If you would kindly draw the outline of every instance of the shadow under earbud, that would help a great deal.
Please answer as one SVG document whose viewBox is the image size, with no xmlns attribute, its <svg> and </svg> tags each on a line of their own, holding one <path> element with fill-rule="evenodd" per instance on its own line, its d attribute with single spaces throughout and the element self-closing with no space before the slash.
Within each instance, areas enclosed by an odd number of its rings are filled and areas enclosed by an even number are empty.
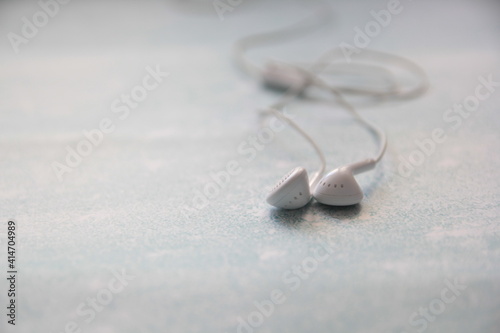
<svg viewBox="0 0 500 333">
<path fill-rule="evenodd" d="M 269 217 L 275 222 L 291 227 L 297 226 L 303 221 L 303 217 L 307 212 L 311 206 L 310 203 L 305 206 L 301 208 L 292 210 L 286 209 L 274 208 L 270 210 Z"/>
<path fill-rule="evenodd" d="M 323 214 L 336 219 L 341 220 L 349 220 L 354 218 L 360 214 L 362 208 L 362 204 L 358 204 L 347 206 L 332 206 L 326 205 L 316 202 L 309 206 L 322 214 Z"/>
<path fill-rule="evenodd" d="M 274 208 L 270 210 L 269 216 L 273 221 L 289 228 L 298 228 L 304 221 L 304 216 L 308 213 L 310 213 L 327 216 L 329 218 L 333 218 L 337 220 L 351 220 L 360 214 L 362 208 L 362 204 L 358 204 L 349 206 L 331 206 L 322 204 L 314 201 L 299 209 L 295 209 L 291 210 Z"/>
</svg>

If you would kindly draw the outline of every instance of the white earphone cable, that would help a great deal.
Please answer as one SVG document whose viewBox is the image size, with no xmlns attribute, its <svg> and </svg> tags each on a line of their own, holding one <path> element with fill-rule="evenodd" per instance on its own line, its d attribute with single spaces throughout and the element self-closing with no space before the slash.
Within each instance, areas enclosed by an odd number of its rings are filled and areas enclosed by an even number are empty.
<svg viewBox="0 0 500 333">
<path fill-rule="evenodd" d="M 396 55 L 369 49 L 365 49 L 359 54 L 355 54 L 351 60 L 352 64 L 345 64 L 346 60 L 345 56 L 340 48 L 336 47 L 324 53 L 317 62 L 330 66 L 333 64 L 344 64 L 344 66 L 360 65 L 375 68 L 377 67 L 387 72 L 393 77 L 394 77 L 393 73 L 386 67 L 381 66 L 380 63 L 388 62 L 390 67 L 396 67 L 405 68 L 410 73 L 416 76 L 419 82 L 416 86 L 410 88 L 405 91 L 396 88 L 393 92 L 386 93 L 386 97 L 401 99 L 410 99 L 418 97 L 428 89 L 429 85 L 427 77 L 424 71 L 417 65 L 411 61 L 403 57 Z M 367 58 L 365 60 L 370 60 L 377 63 L 377 65 L 372 65 L 366 64 L 358 60 L 358 58 L 364 59 L 363 57 Z M 337 87 L 337 91 L 342 91 L 344 87 Z M 373 94 L 373 91 L 364 91 L 368 94 Z"/>
<path fill-rule="evenodd" d="M 281 29 L 263 33 L 251 35 L 240 39 L 236 41 L 233 47 L 233 52 L 234 58 L 239 66 L 250 75 L 261 79 L 262 68 L 253 62 L 247 57 L 246 52 L 249 48 L 251 48 L 268 44 L 273 44 L 279 41 L 298 38 L 304 35 L 314 31 L 330 21 L 332 13 L 331 8 L 325 4 L 312 15 L 300 21 L 295 24 Z"/>
<path fill-rule="evenodd" d="M 307 83 L 296 90 L 291 84 L 285 94 L 280 100 L 264 110 L 287 123 L 303 137 L 314 149 L 320 160 L 320 167 L 311 179 L 311 186 L 315 186 L 320 179 L 326 168 L 325 158 L 317 143 L 296 123 L 281 111 L 284 107 L 299 96 L 307 87 L 312 85 L 327 91 L 335 97 L 337 102 L 354 116 L 356 120 L 365 126 L 377 137 L 379 144 L 379 149 L 374 158 L 351 164 L 362 166 L 368 164 L 374 165 L 382 159 L 387 147 L 386 133 L 377 126 L 360 115 L 352 104 L 346 100 L 345 95 L 366 96 L 384 100 L 399 100 L 415 98 L 420 95 L 428 89 L 428 81 L 424 71 L 417 65 L 406 58 L 378 51 L 363 49 L 361 53 L 353 55 L 354 62 L 347 63 L 345 55 L 340 48 L 336 47 L 327 51 L 316 61 L 306 67 L 295 64 L 286 64 L 289 70 L 293 70 L 293 74 L 299 73 L 299 81 Z M 331 8 L 326 6 L 311 16 L 287 28 L 245 37 L 237 41 L 234 46 L 234 58 L 241 68 L 251 75 L 261 79 L 265 78 L 265 69 L 249 60 L 246 53 L 249 48 L 260 46 L 296 38 L 313 31 L 329 21 L 331 16 Z M 386 76 L 378 76 L 383 79 L 387 79 L 388 85 L 383 89 L 369 89 L 365 87 L 334 85 L 327 82 L 320 76 L 327 74 L 332 67 L 339 69 L 364 69 L 364 75 L 369 70 L 378 70 Z M 415 86 L 403 88 L 401 84 L 391 70 L 391 66 L 397 68 L 403 68 L 418 78 L 419 83 Z M 379 64 L 390 62 L 390 67 L 385 67 Z M 281 74 L 287 74 L 286 68 L 282 70 Z"/>
<path fill-rule="evenodd" d="M 320 79 L 316 78 L 314 82 L 317 86 L 324 88 L 331 92 L 336 98 L 339 104 L 340 104 L 354 116 L 358 121 L 364 125 L 378 137 L 380 147 L 378 153 L 373 159 L 375 163 L 381 160 L 385 152 L 387 145 L 387 141 L 386 137 L 385 132 L 365 118 L 361 116 L 351 104 L 344 98 L 342 93 L 336 89 L 330 86 Z"/>
</svg>

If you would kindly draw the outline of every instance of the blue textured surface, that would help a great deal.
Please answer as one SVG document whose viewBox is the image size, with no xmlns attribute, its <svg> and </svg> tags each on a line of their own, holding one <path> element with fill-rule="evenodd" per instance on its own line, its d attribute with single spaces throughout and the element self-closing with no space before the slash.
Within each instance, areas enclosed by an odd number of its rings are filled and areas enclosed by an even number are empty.
<svg viewBox="0 0 500 333">
<path fill-rule="evenodd" d="M 297 164 L 312 170 L 317 162 L 311 149 L 289 129 L 282 131 L 250 161 L 236 148 L 260 131 L 256 109 L 275 101 L 278 94 L 264 90 L 230 64 L 231 42 L 244 35 L 286 25 L 311 11 L 314 3 L 244 2 L 220 21 L 210 2 L 194 13 L 175 3 L 72 2 L 68 4 L 15 56 L 6 37 L 0 43 L 0 144 L 1 270 L 6 271 L 6 223 L 11 218 L 18 222 L 19 305 L 17 327 L 8 326 L 2 309 L 1 332 L 63 332 L 71 321 L 83 332 L 237 332 L 240 318 L 259 322 L 255 302 L 269 300 L 274 290 L 282 290 L 281 300 L 259 326 L 242 332 L 500 332 L 499 146 L 500 92 L 496 91 L 455 128 L 443 119 L 446 110 L 475 92 L 479 75 L 500 81 L 499 6 L 494 2 L 401 2 L 404 8 L 369 46 L 409 57 L 427 70 L 432 88 L 423 98 L 406 103 L 381 105 L 360 111 L 387 130 L 390 148 L 376 171 L 358 177 L 367 196 L 359 207 L 332 208 L 313 203 L 301 210 L 281 212 L 269 208 L 264 201 L 266 190 Z M 368 155 L 376 148 L 369 135 L 338 107 L 300 101 L 290 109 L 325 149 L 330 169 Z M 269 57 L 310 62 L 321 51 L 345 41 L 352 44 L 353 28 L 371 20 L 370 11 L 386 8 L 386 2 L 334 5 L 334 24 L 304 40 L 252 52 L 257 61 Z M 96 128 L 103 117 L 110 118 L 117 128 L 60 183 L 50 164 L 65 159 L 67 144 L 74 148 L 84 137 L 81 131 Z M 111 102 L 141 83 L 147 68 L 158 65 L 170 74 L 124 121 L 111 111 Z M 242 168 L 203 209 L 188 212 L 181 208 L 211 181 L 210 173 L 222 170 L 234 159 Z M 406 178 L 397 173 L 401 158 L 407 159 L 418 147 L 414 140 L 428 139 L 435 128 L 444 128 L 447 139 Z M 39 8 L 35 3 L 5 4 L 0 4 L 0 35 L 21 31 L 21 16 L 31 17 Z M 115 272 L 124 270 L 134 278 L 89 320 L 90 298 L 104 297 Z M 7 303 L 5 278 L 0 280 L 1 309 Z M 466 286 L 454 298 L 448 283 Z M 431 307 L 429 320 L 418 314 L 419 309 Z M 303 264 L 310 273 L 297 273 L 294 267 Z"/>
</svg>

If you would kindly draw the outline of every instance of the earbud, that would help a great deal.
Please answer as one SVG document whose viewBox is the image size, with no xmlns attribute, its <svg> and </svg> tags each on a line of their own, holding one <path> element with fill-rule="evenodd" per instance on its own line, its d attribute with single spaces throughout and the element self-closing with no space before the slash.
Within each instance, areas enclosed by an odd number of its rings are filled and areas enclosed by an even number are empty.
<svg viewBox="0 0 500 333">
<path fill-rule="evenodd" d="M 316 186 L 313 192 L 314 199 L 323 204 L 337 206 L 346 206 L 360 203 L 363 198 L 363 193 L 354 176 L 354 175 L 371 169 L 375 166 L 376 161 L 372 159 L 368 159 L 353 164 L 335 169 L 323 177 Z"/>
<path fill-rule="evenodd" d="M 361 189 L 354 177 L 353 173 L 347 168 L 343 167 L 334 170 L 322 178 L 314 190 L 314 197 L 320 203 L 328 205 L 341 206 L 353 205 L 362 201 L 363 194 Z"/>
<path fill-rule="evenodd" d="M 305 206 L 312 198 L 311 191 L 318 202 L 329 205 L 342 206 L 358 204 L 363 198 L 363 193 L 354 176 L 362 172 L 372 169 L 383 158 L 387 145 L 387 139 L 384 131 L 360 114 L 345 95 L 356 95 L 370 97 L 376 102 L 386 100 L 400 100 L 414 98 L 424 93 L 428 87 L 428 81 L 424 72 L 419 66 L 404 58 L 376 51 L 362 50 L 367 59 L 357 59 L 352 63 L 343 61 L 344 49 L 336 47 L 322 54 L 315 62 L 299 64 L 287 63 L 280 61 L 270 61 L 263 66 L 251 60 L 246 53 L 251 48 L 288 40 L 310 31 L 317 25 L 328 22 L 331 16 L 330 7 L 324 7 L 316 14 L 288 27 L 265 33 L 256 34 L 239 39 L 234 46 L 235 60 L 246 73 L 258 78 L 266 87 L 284 92 L 279 100 L 263 110 L 287 124 L 305 139 L 314 149 L 320 160 L 320 165 L 316 172 L 309 178 L 305 169 L 300 167 L 295 168 L 274 187 L 267 197 L 267 202 L 276 207 L 286 209 L 295 209 Z M 323 176 L 326 166 L 326 159 L 317 143 L 289 117 L 285 115 L 285 109 L 291 102 L 300 97 L 306 97 L 309 89 L 319 90 L 330 95 L 336 103 L 350 113 L 354 119 L 371 132 L 378 142 L 379 148 L 378 153 L 371 158 L 338 168 Z M 383 80 L 389 79 L 389 88 L 381 90 L 371 88 L 364 83 L 360 86 L 344 82 L 344 77 L 337 74 L 360 75 L 360 82 L 365 82 L 363 75 L 367 69 L 368 79 L 372 77 L 371 71 L 381 72 Z M 406 84 L 407 78 L 399 79 L 400 74 L 406 72 L 419 79 L 418 85 Z M 327 74 L 335 74 L 335 84 L 326 79 Z M 329 65 L 335 65 L 333 73 Z"/>
<path fill-rule="evenodd" d="M 297 167 L 293 169 L 285 176 L 273 187 L 266 200 L 269 204 L 278 208 L 287 209 L 296 209 L 305 206 L 311 199 L 310 187 L 307 172 L 303 167 Z"/>
</svg>

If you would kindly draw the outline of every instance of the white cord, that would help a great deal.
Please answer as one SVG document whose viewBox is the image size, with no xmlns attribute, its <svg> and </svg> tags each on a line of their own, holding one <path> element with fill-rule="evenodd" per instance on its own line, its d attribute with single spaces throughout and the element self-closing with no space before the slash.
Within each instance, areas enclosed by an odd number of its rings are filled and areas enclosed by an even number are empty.
<svg viewBox="0 0 500 333">
<path fill-rule="evenodd" d="M 247 57 L 246 52 L 249 48 L 270 44 L 290 39 L 294 39 L 318 29 L 322 26 L 330 21 L 332 12 L 330 7 L 325 5 L 312 15 L 300 21 L 293 25 L 281 29 L 249 36 L 242 38 L 235 42 L 233 49 L 233 56 L 239 66 L 250 75 L 261 79 L 262 67 L 254 63 Z"/>
<path fill-rule="evenodd" d="M 331 85 L 331 87 L 344 94 L 349 95 L 361 95 L 383 98 L 392 95 L 399 90 L 399 85 L 394 74 L 389 70 L 381 66 L 361 63 L 345 64 L 331 63 L 333 64 L 323 63 L 321 72 L 314 73 L 318 76 L 326 76 L 327 73 L 331 76 L 341 77 L 341 74 L 353 75 L 357 71 L 357 76 L 361 72 L 366 75 L 369 71 L 378 72 L 378 78 L 386 81 L 387 87 L 382 87 L 385 89 L 376 89 L 372 90 L 364 88 L 348 85 L 344 86 L 340 85 L 337 86 Z M 304 63 L 298 64 L 288 63 L 281 61 L 289 66 L 295 66 L 309 76 L 310 70 L 306 67 L 313 67 L 313 65 Z"/>
<path fill-rule="evenodd" d="M 428 89 L 429 85 L 427 77 L 425 73 L 418 65 L 407 59 L 396 55 L 369 49 L 363 49 L 360 54 L 353 55 L 353 61 L 359 61 L 358 58 L 369 60 L 378 64 L 373 66 L 376 67 L 383 68 L 390 72 L 390 67 L 398 68 L 405 68 L 410 73 L 416 76 L 419 82 L 416 86 L 405 91 L 397 89 L 392 93 L 387 94 L 386 97 L 402 99 L 410 99 L 418 97 Z M 326 52 L 319 58 L 318 62 L 325 63 L 329 66 L 332 64 L 345 63 L 346 61 L 345 57 L 340 48 L 336 47 Z M 383 67 L 379 65 L 381 63 L 388 63 L 389 67 Z M 344 66 L 350 66 L 351 64 L 344 64 Z M 365 66 L 367 64 L 359 63 Z M 359 65 L 354 62 L 354 64 Z"/>
<path fill-rule="evenodd" d="M 323 153 L 320 148 L 317 144 L 312 137 L 311 137 L 295 122 L 290 118 L 283 113 L 278 110 L 274 108 L 269 108 L 262 111 L 268 112 L 274 115 L 278 118 L 286 122 L 310 143 L 318 155 L 320 160 L 320 168 L 315 172 L 311 178 L 310 182 L 310 186 L 313 188 L 318 183 L 326 168 L 326 160 Z"/>
<path fill-rule="evenodd" d="M 376 163 L 381 160 L 386 150 L 387 145 L 387 141 L 386 137 L 385 132 L 365 118 L 361 116 L 351 104 L 344 98 L 342 93 L 336 89 L 330 86 L 320 79 L 316 77 L 314 84 L 318 86 L 326 89 L 332 93 L 336 97 L 338 102 L 347 110 L 361 123 L 367 127 L 371 132 L 377 136 L 380 146 L 378 154 L 373 158 L 374 162 Z"/>
<path fill-rule="evenodd" d="M 337 102 L 353 115 L 357 120 L 371 131 L 377 138 L 379 142 L 379 149 L 374 158 L 355 163 L 351 165 L 362 165 L 367 161 L 373 165 L 381 160 L 387 148 L 387 139 L 385 133 L 378 127 L 359 114 L 351 103 L 346 100 L 344 95 L 360 95 L 383 99 L 409 99 L 417 97 L 428 89 L 428 81 L 424 71 L 417 65 L 405 58 L 390 54 L 373 50 L 363 49 L 360 54 L 352 55 L 356 59 L 355 63 L 347 64 L 345 57 L 341 49 L 337 47 L 329 50 L 323 54 L 307 68 L 294 64 L 287 64 L 289 69 L 302 73 L 302 80 L 308 84 L 299 89 L 294 89 L 290 85 L 280 100 L 265 110 L 286 122 L 304 138 L 314 148 L 320 160 L 320 167 L 312 178 L 311 186 L 316 185 L 326 168 L 325 157 L 316 142 L 295 122 L 280 111 L 288 104 L 299 96 L 309 84 L 326 90 L 336 98 Z M 319 27 L 329 21 L 331 14 L 330 8 L 326 7 L 313 15 L 287 28 L 245 37 L 236 42 L 234 46 L 234 57 L 242 69 L 252 76 L 262 79 L 265 73 L 263 68 L 248 59 L 246 52 L 250 47 L 254 47 L 298 37 Z M 350 86 L 335 86 L 329 84 L 319 76 L 328 72 L 333 64 L 340 68 L 363 68 L 372 70 L 377 69 L 387 75 L 389 85 L 387 89 L 381 90 L 373 90 Z M 394 67 L 403 68 L 418 78 L 419 84 L 414 87 L 403 89 L 392 71 L 388 68 L 379 64 L 388 61 Z M 377 63 L 375 64 L 365 63 L 368 60 Z M 366 58 L 364 63 L 357 58 Z"/>
</svg>

